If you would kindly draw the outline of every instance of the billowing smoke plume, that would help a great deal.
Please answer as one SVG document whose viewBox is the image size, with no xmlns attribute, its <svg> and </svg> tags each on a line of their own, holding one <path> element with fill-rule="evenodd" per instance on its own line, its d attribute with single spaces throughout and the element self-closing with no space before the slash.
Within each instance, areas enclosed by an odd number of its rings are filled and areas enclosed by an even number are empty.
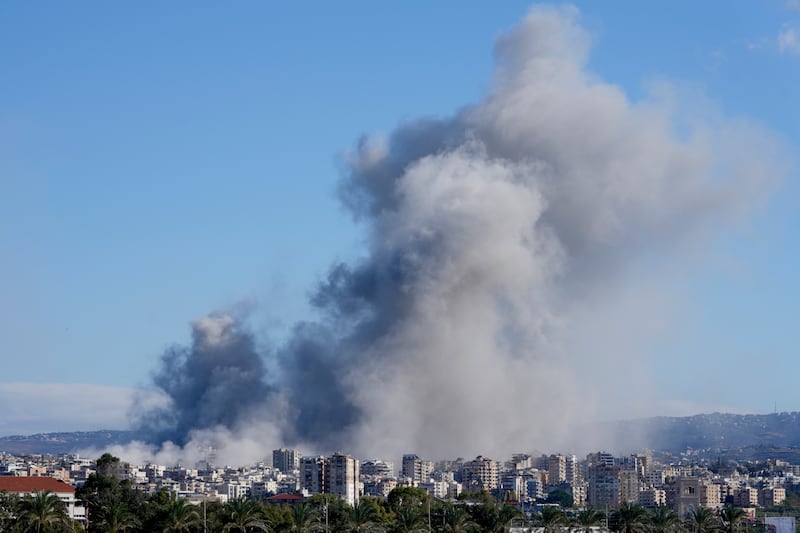
<svg viewBox="0 0 800 533">
<path fill-rule="evenodd" d="M 204 428 L 231 427 L 251 410 L 259 408 L 270 395 L 270 388 L 264 383 L 264 362 L 255 349 L 252 336 L 237 331 L 237 325 L 231 316 L 219 314 L 193 322 L 193 342 L 190 348 L 174 347 L 164 353 L 161 360 L 161 367 L 153 377 L 154 385 L 169 398 L 168 404 L 154 407 L 141 414 L 142 418 L 137 423 L 150 441 L 159 442 L 170 441 L 181 446 L 186 445 L 190 431 Z"/>
<path fill-rule="evenodd" d="M 765 191 L 777 161 L 770 138 L 745 123 L 682 113 L 677 97 L 663 86 L 648 100 L 632 103 L 620 89 L 586 72 L 589 39 L 572 8 L 535 7 L 520 25 L 498 40 L 493 85 L 486 98 L 446 119 L 406 122 L 385 138 L 363 139 L 347 157 L 349 169 L 339 188 L 342 201 L 368 231 L 368 251 L 360 262 L 334 265 L 311 299 L 321 318 L 296 325 L 286 343 L 257 354 L 252 334 L 228 316 L 213 316 L 195 323 L 193 346 L 168 352 L 154 382 L 171 400 L 167 409 L 151 411 L 140 420 L 157 442 L 167 439 L 180 445 L 222 435 L 225 442 L 261 442 L 261 450 L 281 444 L 300 445 L 311 451 L 341 450 L 386 456 L 412 451 L 432 457 L 542 449 L 568 443 L 572 424 L 600 413 L 612 420 L 623 403 L 602 402 L 625 388 L 629 402 L 647 390 L 646 366 L 635 350 L 607 338 L 620 331 L 599 327 L 630 306 L 631 281 L 742 212 Z M 634 308 L 622 330 L 634 338 L 648 321 Z"/>
</svg>

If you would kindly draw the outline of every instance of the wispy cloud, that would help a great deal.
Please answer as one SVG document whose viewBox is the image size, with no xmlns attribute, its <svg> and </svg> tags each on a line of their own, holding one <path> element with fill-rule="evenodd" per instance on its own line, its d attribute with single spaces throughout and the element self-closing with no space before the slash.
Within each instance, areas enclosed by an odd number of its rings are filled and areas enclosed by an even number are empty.
<svg viewBox="0 0 800 533">
<path fill-rule="evenodd" d="M 795 22 L 791 22 L 783 25 L 778 35 L 778 48 L 781 53 L 800 55 L 800 23 Z"/>
</svg>

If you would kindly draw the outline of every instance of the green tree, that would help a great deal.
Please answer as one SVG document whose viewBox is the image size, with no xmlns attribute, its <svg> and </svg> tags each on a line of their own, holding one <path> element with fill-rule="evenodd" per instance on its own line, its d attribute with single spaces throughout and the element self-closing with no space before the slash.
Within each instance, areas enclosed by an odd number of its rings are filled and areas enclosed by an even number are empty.
<svg viewBox="0 0 800 533">
<path fill-rule="evenodd" d="M 149 510 L 145 506 L 146 499 L 144 494 L 135 488 L 130 480 L 121 480 L 121 466 L 119 460 L 110 454 L 105 454 L 97 460 L 97 471 L 89 476 L 83 486 L 76 490 L 76 499 L 88 502 L 89 517 L 102 516 L 104 507 L 120 504 L 124 505 L 128 512 L 138 517 L 146 515 Z M 92 522 L 89 527 L 91 531 L 98 530 Z"/>
<path fill-rule="evenodd" d="M 595 528 L 603 525 L 605 520 L 605 514 L 596 509 L 591 507 L 587 507 L 576 514 L 574 521 L 574 524 L 581 533 L 590 533 Z"/>
<path fill-rule="evenodd" d="M 399 508 L 395 513 L 395 518 L 392 530 L 397 533 L 418 533 L 427 531 L 427 525 L 422 513 L 416 506 L 404 505 Z"/>
<path fill-rule="evenodd" d="M 398 487 L 389 492 L 387 497 L 387 501 L 391 509 L 396 512 L 400 508 L 405 507 L 420 508 L 428 501 L 429 497 L 428 493 L 424 490 L 417 487 Z"/>
<path fill-rule="evenodd" d="M 178 533 L 182 533 L 188 531 L 194 526 L 202 524 L 202 519 L 196 507 L 183 498 L 173 497 L 165 509 L 166 526 L 164 532 L 170 531 Z"/>
<path fill-rule="evenodd" d="M 6 491 L 2 491 L 0 494 L 0 531 L 11 531 L 15 526 L 19 512 L 19 497 L 15 494 L 10 494 Z"/>
<path fill-rule="evenodd" d="M 691 533 L 710 533 L 719 529 L 719 522 L 718 518 L 713 511 L 705 507 L 696 506 L 689 511 L 687 519 L 685 523 L 685 528 Z"/>
<path fill-rule="evenodd" d="M 546 503 L 550 503 L 559 504 L 561 507 L 568 508 L 572 507 L 574 502 L 573 497 L 568 491 L 562 489 L 558 489 L 549 493 L 546 500 Z"/>
<path fill-rule="evenodd" d="M 471 518 L 470 514 L 461 505 L 458 506 L 448 502 L 443 508 L 444 517 L 444 530 L 451 533 L 463 533 L 472 528 L 477 527 L 477 524 Z"/>
<path fill-rule="evenodd" d="M 325 529 L 318 521 L 318 514 L 309 503 L 303 502 L 292 506 L 292 520 L 291 531 L 298 533 L 308 533 Z"/>
<path fill-rule="evenodd" d="M 224 525 L 222 529 L 225 533 L 233 531 L 243 533 L 247 533 L 257 531 L 268 532 L 272 530 L 269 525 L 263 518 L 259 504 L 257 502 L 243 498 L 238 498 L 227 502 L 224 506 L 222 512 Z"/>
<path fill-rule="evenodd" d="M 554 506 L 543 506 L 541 512 L 534 515 L 534 523 L 543 528 L 543 533 L 558 533 L 564 529 L 569 524 L 569 520 L 560 509 Z"/>
<path fill-rule="evenodd" d="M 102 476 L 118 478 L 119 480 L 122 476 L 122 464 L 119 458 L 116 457 L 109 453 L 104 453 L 96 462 L 96 472 Z"/>
<path fill-rule="evenodd" d="M 382 527 L 377 523 L 377 510 L 373 502 L 367 499 L 363 499 L 355 504 L 349 511 L 344 529 L 347 531 L 358 532 L 371 532 L 375 533 L 382 531 Z"/>
<path fill-rule="evenodd" d="M 663 505 L 660 505 L 651 511 L 649 519 L 652 532 L 655 533 L 675 533 L 680 529 L 681 523 L 680 519 L 674 511 L 668 507 Z"/>
<path fill-rule="evenodd" d="M 721 528 L 720 529 L 726 533 L 736 533 L 741 527 L 747 516 L 743 509 L 731 505 L 727 505 L 719 510 L 718 513 Z"/>
<path fill-rule="evenodd" d="M 136 528 L 139 524 L 138 519 L 133 515 L 125 504 L 121 502 L 113 502 L 105 505 L 101 508 L 98 516 L 95 520 L 98 527 L 105 533 L 118 533 L 127 531 L 128 528 Z"/>
<path fill-rule="evenodd" d="M 71 527 L 71 522 L 65 505 L 56 494 L 50 491 L 37 491 L 24 497 L 19 506 L 19 520 L 30 530 L 40 533 Z"/>
<path fill-rule="evenodd" d="M 646 533 L 648 528 L 648 513 L 642 506 L 628 502 L 623 502 L 612 514 L 612 520 L 618 530 L 624 533 Z"/>
<path fill-rule="evenodd" d="M 492 497 L 487 503 L 473 505 L 470 510 L 474 520 L 482 531 L 486 531 L 499 533 L 508 531 L 510 527 L 512 520 L 521 516 L 520 510 L 514 506 L 506 504 L 502 504 Z"/>
<path fill-rule="evenodd" d="M 293 515 L 292 508 L 287 505 L 279 505 L 267 504 L 262 507 L 262 513 L 266 521 L 276 531 L 290 531 L 293 525 Z"/>
</svg>

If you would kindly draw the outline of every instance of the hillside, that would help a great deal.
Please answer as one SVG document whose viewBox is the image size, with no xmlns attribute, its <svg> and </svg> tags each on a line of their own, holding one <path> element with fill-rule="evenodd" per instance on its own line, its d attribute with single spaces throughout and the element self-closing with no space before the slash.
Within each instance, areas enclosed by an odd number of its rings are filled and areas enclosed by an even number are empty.
<svg viewBox="0 0 800 533">
<path fill-rule="evenodd" d="M 742 452 L 743 449 L 752 449 L 754 454 L 764 454 L 768 450 L 785 450 L 800 449 L 800 412 L 785 412 L 763 415 L 745 415 L 716 413 L 682 417 L 658 417 L 601 424 L 619 435 L 636 436 L 635 447 L 675 453 L 681 452 L 689 448 L 696 450 L 708 449 L 713 451 L 736 450 L 747 455 L 752 452 Z M 134 433 L 129 431 L 99 430 L 101 431 L 46 433 L 25 436 L 14 436 L 0 437 L 0 451 L 16 454 L 51 454 L 72 453 L 81 449 L 94 448 L 101 449 L 108 445 L 125 443 L 134 439 Z"/>
<path fill-rule="evenodd" d="M 134 436 L 133 432 L 113 430 L 99 430 L 97 431 L 43 433 L 25 436 L 20 435 L 0 437 L 0 452 L 5 452 L 17 455 L 36 454 L 47 454 L 56 455 L 66 453 L 73 453 L 79 450 L 90 448 L 102 448 L 110 445 L 130 442 Z"/>
</svg>

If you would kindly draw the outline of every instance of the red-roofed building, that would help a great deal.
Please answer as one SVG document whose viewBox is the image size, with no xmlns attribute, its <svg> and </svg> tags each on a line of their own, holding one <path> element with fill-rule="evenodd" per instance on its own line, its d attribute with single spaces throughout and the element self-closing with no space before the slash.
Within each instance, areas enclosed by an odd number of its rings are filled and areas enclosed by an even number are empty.
<svg viewBox="0 0 800 533">
<path fill-rule="evenodd" d="M 85 522 L 86 518 L 86 512 L 83 503 L 76 500 L 75 495 L 76 489 L 72 486 L 54 478 L 46 477 L 0 476 L 0 491 L 4 491 L 17 494 L 21 497 L 36 492 L 40 492 L 49 491 L 54 493 L 65 503 L 69 515 L 71 519 Z"/>
<path fill-rule="evenodd" d="M 302 494 L 295 494 L 297 493 L 290 494 L 279 494 L 266 498 L 266 503 L 277 504 L 287 504 L 291 505 L 304 502 L 305 498 Z"/>
</svg>

